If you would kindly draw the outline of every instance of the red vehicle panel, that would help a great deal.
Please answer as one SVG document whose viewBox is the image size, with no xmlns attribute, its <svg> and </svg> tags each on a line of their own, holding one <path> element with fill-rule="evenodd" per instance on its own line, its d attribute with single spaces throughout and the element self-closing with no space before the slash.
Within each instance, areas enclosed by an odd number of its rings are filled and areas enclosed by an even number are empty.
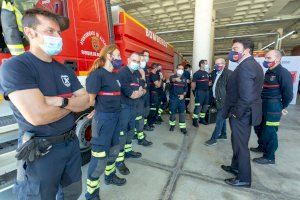
<svg viewBox="0 0 300 200">
<path fill-rule="evenodd" d="M 174 66 L 174 51 L 173 47 L 168 44 L 162 39 L 156 35 L 156 34 L 149 30 L 143 25 L 126 13 L 124 12 L 120 12 L 119 17 L 119 24 L 114 25 L 115 39 L 116 43 L 119 47 L 122 55 L 123 65 L 126 65 L 127 57 L 133 52 L 140 52 L 146 49 L 150 52 L 150 64 L 154 62 L 159 63 L 163 66 L 163 70 L 166 75 L 168 75 L 173 72 Z"/>
</svg>

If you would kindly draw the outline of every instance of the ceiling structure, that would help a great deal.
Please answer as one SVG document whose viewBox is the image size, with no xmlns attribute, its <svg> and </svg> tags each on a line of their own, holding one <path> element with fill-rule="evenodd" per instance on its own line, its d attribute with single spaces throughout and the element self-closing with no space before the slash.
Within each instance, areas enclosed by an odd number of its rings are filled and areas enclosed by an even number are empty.
<svg viewBox="0 0 300 200">
<path fill-rule="evenodd" d="M 275 41 L 278 36 L 277 31 L 279 28 L 283 28 L 283 36 L 293 31 L 300 31 L 300 0 L 214 0 L 214 10 L 216 11 L 215 28 L 215 55 L 225 55 L 231 48 L 232 38 L 237 36 L 254 35 L 253 39 L 256 47 L 263 47 Z M 180 53 L 190 60 L 192 56 L 193 38 L 194 16 L 195 0 L 111 0 L 112 5 L 118 5 L 123 8 L 126 12 L 138 20 L 151 30 L 156 32 L 162 38 L 173 45 Z M 286 37 L 282 42 L 282 50 L 288 55 L 293 47 L 300 44 L 300 36 L 296 38 Z M 269 47 L 274 48 L 274 45 Z"/>
</svg>

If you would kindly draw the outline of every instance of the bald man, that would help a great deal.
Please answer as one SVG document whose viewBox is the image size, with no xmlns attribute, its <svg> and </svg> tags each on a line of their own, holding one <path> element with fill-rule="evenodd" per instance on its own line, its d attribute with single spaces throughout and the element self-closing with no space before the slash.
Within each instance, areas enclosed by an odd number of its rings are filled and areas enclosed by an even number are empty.
<svg viewBox="0 0 300 200">
<path fill-rule="evenodd" d="M 214 103 L 217 109 L 217 114 L 216 125 L 213 133 L 210 139 L 204 143 L 206 144 L 204 145 L 211 146 L 217 143 L 217 139 L 227 139 L 226 130 L 226 119 L 222 117 L 222 110 L 224 106 L 226 94 L 226 86 L 230 75 L 231 75 L 232 71 L 226 68 L 226 63 L 225 59 L 221 58 L 217 58 L 215 62 L 214 68 L 213 85 L 212 89 L 213 93 Z"/>
<path fill-rule="evenodd" d="M 286 109 L 292 100 L 293 98 L 293 84 L 292 77 L 290 73 L 287 69 L 283 68 L 281 64 L 280 65 L 282 56 L 280 52 L 276 50 L 271 50 L 266 54 L 265 59 L 263 66 L 268 69 L 265 75 L 263 89 L 261 97 L 262 97 L 263 105 L 262 103 L 263 114 L 262 121 L 260 125 L 255 127 L 255 131 L 258 137 L 258 148 L 250 148 L 250 150 L 259 153 L 263 153 L 263 156 L 259 158 L 254 158 L 253 161 L 259 164 L 275 164 L 275 152 L 278 147 L 278 142 L 277 133 L 280 122 L 281 114 L 287 114 Z"/>
</svg>

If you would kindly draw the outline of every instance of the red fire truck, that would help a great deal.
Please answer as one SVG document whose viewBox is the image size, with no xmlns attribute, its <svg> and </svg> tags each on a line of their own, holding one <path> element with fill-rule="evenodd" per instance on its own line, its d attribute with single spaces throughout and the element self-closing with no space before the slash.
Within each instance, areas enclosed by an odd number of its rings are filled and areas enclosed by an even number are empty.
<svg viewBox="0 0 300 200">
<path fill-rule="evenodd" d="M 145 49 L 149 50 L 150 54 L 150 62 L 162 63 L 164 74 L 167 76 L 172 73 L 174 66 L 181 62 L 181 56 L 176 52 L 172 46 L 167 43 L 160 37 L 122 10 L 118 5 L 111 8 L 109 0 L 17 0 L 13 1 L 22 14 L 23 11 L 34 6 L 49 10 L 55 13 L 69 18 L 70 22 L 69 29 L 62 33 L 64 45 L 63 50 L 56 59 L 74 70 L 82 84 L 84 85 L 86 76 L 89 69 L 94 60 L 99 56 L 99 52 L 103 46 L 113 42 L 117 44 L 120 49 L 124 67 L 126 64 L 128 55 L 133 52 L 140 52 Z M 86 118 L 87 111 L 82 113 L 78 113 L 77 128 L 77 134 L 80 140 L 80 146 L 83 151 L 89 150 L 89 142 L 91 138 L 90 120 Z M 7 112 L 1 112 L 0 116 L 0 120 L 5 118 L 6 120 L 12 115 L 11 111 L 7 108 L 7 101 L 0 102 L 0 109 Z M 16 127 L 11 124 L 9 121 L 0 127 L 0 133 Z M 0 62 L 12 56 L 4 51 L 0 52 Z"/>
</svg>

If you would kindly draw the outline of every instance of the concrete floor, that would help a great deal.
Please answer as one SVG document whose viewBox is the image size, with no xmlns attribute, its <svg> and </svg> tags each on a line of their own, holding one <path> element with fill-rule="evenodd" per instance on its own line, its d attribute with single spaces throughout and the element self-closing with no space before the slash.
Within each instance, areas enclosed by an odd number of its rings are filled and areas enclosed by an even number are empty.
<svg viewBox="0 0 300 200">
<path fill-rule="evenodd" d="M 188 136 L 184 136 L 178 132 L 178 127 L 175 133 L 170 133 L 166 124 L 167 120 L 167 114 L 164 118 L 165 122 L 153 132 L 147 132 L 148 138 L 154 143 L 152 147 L 145 148 L 137 145 L 134 146 L 134 149 L 143 153 L 142 159 L 131 159 L 126 162 L 132 173 L 126 177 L 128 182 L 124 187 L 110 186 L 106 186 L 102 180 L 101 195 L 101 200 L 199 200 L 214 199 L 219 200 L 224 199 L 228 200 L 277 199 L 285 199 L 289 200 L 300 199 L 300 147 L 299 143 L 300 139 L 300 106 L 289 106 L 289 116 L 283 117 L 279 133 L 279 148 L 276 155 L 277 159 L 275 165 L 267 166 L 262 166 L 252 163 L 252 171 L 253 181 L 251 189 L 235 188 L 226 185 L 222 180 L 233 176 L 221 170 L 220 164 L 230 164 L 232 153 L 230 139 L 219 141 L 217 145 L 210 147 L 205 146 L 204 143 L 210 137 L 215 125 L 202 126 L 198 129 L 191 126 L 191 119 L 188 120 Z M 83 195 L 79 198 L 84 200 L 84 194 L 86 190 L 86 183 L 87 165 L 82 168 L 83 174 Z M 11 189 L 0 194 L 0 199 L 10 200 L 15 198 L 11 193 Z M 256 136 L 252 133 L 249 147 L 256 146 Z M 252 158 L 260 156 L 259 154 L 251 153 Z M 230 130 L 228 125 L 228 136 L 230 136 Z"/>
</svg>

